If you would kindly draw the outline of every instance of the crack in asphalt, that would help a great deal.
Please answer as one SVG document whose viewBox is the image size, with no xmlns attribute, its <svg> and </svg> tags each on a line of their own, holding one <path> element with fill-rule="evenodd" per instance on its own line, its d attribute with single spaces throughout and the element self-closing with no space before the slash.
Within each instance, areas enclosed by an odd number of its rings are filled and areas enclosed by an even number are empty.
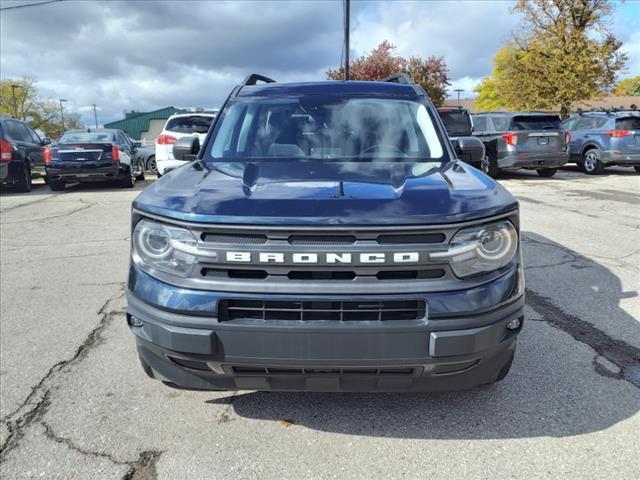
<svg viewBox="0 0 640 480">
<path fill-rule="evenodd" d="M 89 450 L 78 445 L 70 439 L 57 435 L 51 426 L 42 420 L 40 423 L 44 428 L 44 433 L 47 438 L 57 443 L 64 445 L 68 448 L 82 455 L 105 459 L 114 465 L 123 466 L 128 466 L 129 468 L 122 478 L 122 480 L 152 480 L 157 478 L 157 471 L 156 466 L 163 452 L 158 450 L 146 450 L 141 452 L 136 460 L 130 461 L 125 461 L 117 459 L 111 454 L 105 452 Z"/>
<path fill-rule="evenodd" d="M 24 207 L 43 202 L 56 197 L 62 195 L 62 193 L 57 193 L 59 194 L 53 194 L 47 197 L 28 202 L 5 208 L 0 210 L 0 213 L 3 213 L 14 210 Z"/>
<path fill-rule="evenodd" d="M 99 320 L 97 325 L 92 330 L 70 358 L 56 362 L 32 389 L 24 401 L 12 412 L 4 416 L 0 421 L 7 426 L 8 433 L 7 437 L 0 447 L 0 464 L 4 462 L 8 453 L 18 446 L 26 431 L 34 422 L 39 421 L 49 408 L 50 402 L 50 392 L 57 373 L 66 367 L 84 359 L 90 350 L 102 342 L 101 332 L 110 324 L 112 319 L 123 313 L 119 310 L 110 310 L 111 304 L 125 295 L 125 284 L 121 283 L 121 289 L 116 295 L 106 300 L 97 313 Z"/>
<path fill-rule="evenodd" d="M 1 222 L 1 225 L 9 225 L 30 223 L 37 222 L 45 222 L 56 219 L 69 216 L 74 214 L 88 209 L 94 207 L 98 203 L 91 203 L 87 204 L 81 199 L 78 200 L 86 205 L 73 209 L 67 212 L 56 215 L 46 216 L 48 217 L 33 218 L 29 218 L 24 220 L 20 220 L 12 222 Z"/>
<path fill-rule="evenodd" d="M 602 357 L 617 366 L 620 370 L 617 374 L 610 372 L 604 373 L 602 368 L 595 368 L 596 373 L 606 376 L 626 380 L 636 387 L 640 388 L 640 349 L 633 346 L 621 340 L 614 339 L 590 323 L 564 311 L 552 303 L 550 299 L 528 288 L 526 294 L 527 303 L 542 316 L 542 321 L 570 335 L 577 341 L 590 347 Z"/>
</svg>

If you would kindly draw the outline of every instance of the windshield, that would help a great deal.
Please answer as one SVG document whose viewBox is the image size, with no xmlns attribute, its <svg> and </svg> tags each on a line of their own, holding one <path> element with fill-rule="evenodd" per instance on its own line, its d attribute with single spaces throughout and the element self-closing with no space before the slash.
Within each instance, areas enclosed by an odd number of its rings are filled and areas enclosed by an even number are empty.
<svg viewBox="0 0 640 480">
<path fill-rule="evenodd" d="M 451 111 L 441 110 L 439 113 L 448 134 L 452 136 L 456 135 L 467 136 L 472 134 L 472 128 L 471 121 L 469 115 L 463 111 Z"/>
<path fill-rule="evenodd" d="M 329 161 L 364 161 L 376 159 L 422 161 L 444 160 L 445 153 L 431 117 L 423 104 L 417 101 L 387 98 L 347 97 L 324 95 L 308 95 L 304 96 L 270 98 L 256 97 L 236 99 L 226 107 L 216 128 L 215 139 L 206 156 L 209 160 L 244 161 L 259 159 L 270 161 L 282 159 L 319 159 Z"/>
<path fill-rule="evenodd" d="M 114 141 L 114 137 L 113 133 L 107 132 L 70 132 L 62 135 L 58 141 L 58 143 L 106 143 L 104 142 L 110 143 Z"/>
<path fill-rule="evenodd" d="M 214 118 L 209 116 L 195 115 L 191 116 L 185 116 L 170 118 L 165 126 L 165 130 L 181 133 L 199 133 L 206 134 Z"/>
</svg>

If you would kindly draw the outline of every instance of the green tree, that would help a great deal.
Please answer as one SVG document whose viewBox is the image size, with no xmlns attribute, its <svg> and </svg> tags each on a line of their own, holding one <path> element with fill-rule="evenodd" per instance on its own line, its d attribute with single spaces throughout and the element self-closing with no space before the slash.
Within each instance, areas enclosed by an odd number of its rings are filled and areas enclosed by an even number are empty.
<svg viewBox="0 0 640 480">
<path fill-rule="evenodd" d="M 613 94 L 621 96 L 640 96 L 640 76 L 636 76 L 623 79 L 617 83 L 613 90 Z"/>
<path fill-rule="evenodd" d="M 0 114 L 14 117 L 27 122 L 35 129 L 42 130 L 48 137 L 57 138 L 63 132 L 60 115 L 60 107 L 58 102 L 40 98 L 35 80 L 29 77 L 25 77 L 21 79 L 6 79 L 0 81 Z M 71 112 L 65 112 L 65 128 L 80 128 L 79 115 Z"/>
<path fill-rule="evenodd" d="M 567 116 L 574 102 L 589 99 L 610 89 L 613 85 L 617 73 L 624 67 L 626 55 L 620 51 L 621 44 L 609 30 L 609 20 L 613 10 L 613 3 L 608 0 L 518 0 L 513 10 L 523 15 L 523 29 L 496 56 L 490 83 L 493 87 L 496 98 L 510 109 L 541 109 L 550 110 L 559 108 L 563 116 Z"/>
<path fill-rule="evenodd" d="M 416 83 L 422 86 L 436 106 L 442 104 L 446 96 L 446 89 L 449 85 L 447 67 L 443 57 L 430 56 L 424 59 L 420 57 L 412 57 L 408 59 L 394 54 L 396 46 L 385 40 L 370 52 L 350 62 L 350 80 L 376 81 L 399 72 L 404 72 L 410 74 Z M 344 67 L 336 69 L 329 69 L 326 73 L 328 78 L 334 80 L 342 80 L 344 76 Z"/>
</svg>

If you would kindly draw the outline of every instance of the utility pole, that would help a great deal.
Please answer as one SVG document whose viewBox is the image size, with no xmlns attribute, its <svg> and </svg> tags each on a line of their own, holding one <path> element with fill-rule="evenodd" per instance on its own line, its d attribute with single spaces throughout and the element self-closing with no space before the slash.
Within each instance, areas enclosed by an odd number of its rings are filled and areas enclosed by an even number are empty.
<svg viewBox="0 0 640 480">
<path fill-rule="evenodd" d="M 460 93 L 464 91 L 464 89 L 456 89 L 453 91 L 457 93 L 457 105 L 460 106 Z"/>
<path fill-rule="evenodd" d="M 60 107 L 61 118 L 62 126 L 63 133 L 64 133 L 65 127 L 64 117 L 63 106 L 63 102 L 68 102 L 66 101 L 68 100 L 60 98 L 62 99 L 59 99 Z"/>
<path fill-rule="evenodd" d="M 350 0 L 344 0 L 344 55 L 345 61 L 344 76 L 344 80 L 347 81 L 349 80 L 349 53 L 350 45 L 349 47 L 350 13 Z"/>
<path fill-rule="evenodd" d="M 19 89 L 21 85 L 13 84 L 11 86 L 12 91 L 13 103 L 13 108 L 14 118 L 18 118 L 18 114 L 17 101 L 15 91 L 18 87 Z"/>
<path fill-rule="evenodd" d="M 96 104 L 91 104 L 91 105 L 93 108 L 94 117 L 95 121 L 95 127 L 97 130 L 98 126 L 98 120 L 97 115 Z"/>
</svg>

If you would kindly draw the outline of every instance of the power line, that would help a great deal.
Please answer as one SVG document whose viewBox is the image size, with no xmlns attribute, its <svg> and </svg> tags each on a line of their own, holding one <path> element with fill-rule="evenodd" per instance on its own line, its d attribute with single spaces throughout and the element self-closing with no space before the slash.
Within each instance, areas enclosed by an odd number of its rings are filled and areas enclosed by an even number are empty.
<svg viewBox="0 0 640 480">
<path fill-rule="evenodd" d="M 31 7 L 42 5 L 59 2 L 64 1 L 62 0 L 46 0 L 40 2 L 17 5 L 6 7 L 4 7 L 0 8 L 0 11 L 12 10 L 17 9 Z"/>
</svg>

